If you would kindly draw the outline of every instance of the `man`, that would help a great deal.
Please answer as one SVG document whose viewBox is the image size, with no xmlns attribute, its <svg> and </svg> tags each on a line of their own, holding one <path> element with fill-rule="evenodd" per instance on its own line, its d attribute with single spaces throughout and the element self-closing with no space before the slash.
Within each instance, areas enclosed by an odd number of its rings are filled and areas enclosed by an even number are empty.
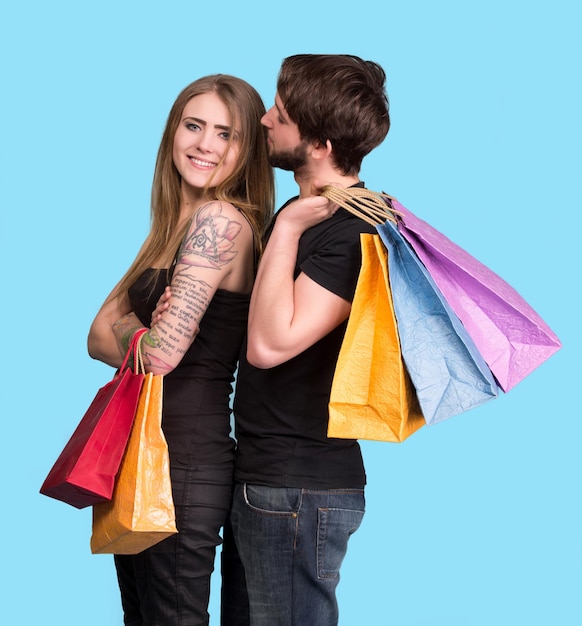
<svg viewBox="0 0 582 626">
<path fill-rule="evenodd" d="M 363 157 L 384 140 L 389 128 L 388 100 L 384 89 L 385 73 L 377 64 L 349 55 L 298 55 L 285 59 L 280 71 L 274 105 L 261 120 L 267 129 L 270 160 L 274 166 L 293 171 L 300 197 L 288 202 L 277 214 L 260 264 L 249 310 L 248 346 L 239 366 L 234 407 L 238 447 L 235 474 L 236 485 L 232 514 L 233 531 L 246 574 L 252 626 L 330 626 L 338 623 L 336 588 L 349 537 L 357 529 L 363 517 L 365 473 L 358 441 L 327 438 L 328 404 L 335 366 L 344 334 L 361 263 L 360 232 L 375 232 L 364 222 L 316 194 L 323 185 L 364 186 L 358 177 Z"/>
</svg>

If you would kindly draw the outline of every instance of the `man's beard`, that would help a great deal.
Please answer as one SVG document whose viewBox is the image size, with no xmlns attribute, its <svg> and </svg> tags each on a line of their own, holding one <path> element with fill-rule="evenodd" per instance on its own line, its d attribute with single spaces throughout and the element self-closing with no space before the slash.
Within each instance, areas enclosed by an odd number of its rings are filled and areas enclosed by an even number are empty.
<svg viewBox="0 0 582 626">
<path fill-rule="evenodd" d="M 303 142 L 292 150 L 278 152 L 272 151 L 269 154 L 269 161 L 271 166 L 285 170 L 296 172 L 304 168 L 307 162 L 307 143 Z"/>
</svg>

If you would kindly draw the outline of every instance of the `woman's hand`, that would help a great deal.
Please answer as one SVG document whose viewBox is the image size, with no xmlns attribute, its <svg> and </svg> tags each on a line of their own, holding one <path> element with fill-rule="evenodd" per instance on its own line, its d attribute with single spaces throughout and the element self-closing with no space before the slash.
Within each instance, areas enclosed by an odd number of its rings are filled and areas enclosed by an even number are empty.
<svg viewBox="0 0 582 626">
<path fill-rule="evenodd" d="M 162 313 L 169 308 L 169 300 L 171 296 L 171 287 L 167 285 L 164 291 L 157 302 L 156 307 L 152 314 L 151 319 L 150 327 L 153 327 L 155 324 L 160 322 Z"/>
</svg>

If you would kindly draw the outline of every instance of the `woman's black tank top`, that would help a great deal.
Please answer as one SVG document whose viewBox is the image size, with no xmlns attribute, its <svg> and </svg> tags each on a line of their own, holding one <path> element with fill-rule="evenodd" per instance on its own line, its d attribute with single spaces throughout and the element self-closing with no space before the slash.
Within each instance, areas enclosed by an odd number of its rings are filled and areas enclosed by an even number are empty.
<svg viewBox="0 0 582 626">
<path fill-rule="evenodd" d="M 242 343 L 246 330 L 250 296 L 218 289 L 200 323 L 200 331 L 177 367 L 164 377 L 163 412 L 162 427 L 168 443 L 171 463 L 209 464 L 233 460 L 234 442 L 230 435 L 230 400 L 232 385 Z M 170 278 L 170 271 L 149 269 L 144 272 L 129 290 L 129 297 L 133 310 L 143 324 L 149 328 L 152 313 Z"/>
</svg>

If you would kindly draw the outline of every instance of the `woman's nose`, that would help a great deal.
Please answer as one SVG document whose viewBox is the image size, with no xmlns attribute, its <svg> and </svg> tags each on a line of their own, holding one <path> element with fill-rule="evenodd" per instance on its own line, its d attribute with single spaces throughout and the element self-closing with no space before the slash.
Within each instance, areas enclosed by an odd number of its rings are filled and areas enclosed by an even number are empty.
<svg viewBox="0 0 582 626">
<path fill-rule="evenodd" d="M 198 141 L 197 148 L 204 152 L 210 152 L 212 149 L 212 138 L 210 134 L 211 133 L 203 132 L 198 135 Z"/>
</svg>

